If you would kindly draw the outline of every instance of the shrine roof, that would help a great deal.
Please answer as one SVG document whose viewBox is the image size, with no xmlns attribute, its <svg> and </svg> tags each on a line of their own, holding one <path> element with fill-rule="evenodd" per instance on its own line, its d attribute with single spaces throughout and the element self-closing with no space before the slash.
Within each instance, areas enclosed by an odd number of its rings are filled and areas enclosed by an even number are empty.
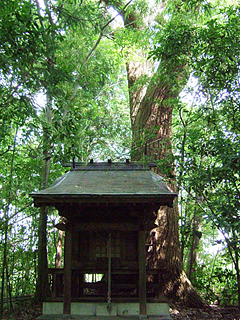
<svg viewBox="0 0 240 320">
<path fill-rule="evenodd" d="M 162 177 L 155 173 L 147 166 L 137 163 L 125 162 L 127 163 L 114 163 L 110 162 L 105 163 L 101 162 L 94 163 L 92 162 L 85 165 L 81 163 L 74 163 L 69 171 L 58 179 L 49 188 L 30 194 L 34 199 L 35 206 L 50 205 L 55 205 L 59 203 L 151 203 L 151 202 L 172 206 L 173 200 L 177 195 L 168 189 Z"/>
</svg>

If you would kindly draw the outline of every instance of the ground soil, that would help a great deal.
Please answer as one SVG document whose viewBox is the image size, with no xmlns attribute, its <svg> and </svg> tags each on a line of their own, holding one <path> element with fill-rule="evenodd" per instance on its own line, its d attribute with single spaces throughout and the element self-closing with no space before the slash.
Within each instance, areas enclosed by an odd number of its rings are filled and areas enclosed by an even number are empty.
<svg viewBox="0 0 240 320">
<path fill-rule="evenodd" d="M 211 306 L 205 309 L 193 308 L 183 308 L 179 306 L 170 306 L 170 313 L 173 320 L 186 320 L 190 319 L 195 320 L 202 320 L 206 319 L 210 320 L 214 319 L 229 320 L 240 320 L 240 308 L 236 307 L 225 307 Z M 11 312 L 7 307 L 1 320 L 36 320 L 37 317 L 41 315 L 41 306 L 36 303 L 28 301 L 29 302 L 20 303 L 14 306 L 14 308 Z"/>
<path fill-rule="evenodd" d="M 210 320 L 214 319 L 231 320 L 240 320 L 240 308 L 236 307 L 227 307 L 209 306 L 211 307 L 205 309 L 193 308 L 183 308 L 175 306 L 171 306 L 170 311 L 170 313 L 173 319 L 184 320 L 192 319 L 193 320 L 202 320 L 206 319 Z"/>
</svg>

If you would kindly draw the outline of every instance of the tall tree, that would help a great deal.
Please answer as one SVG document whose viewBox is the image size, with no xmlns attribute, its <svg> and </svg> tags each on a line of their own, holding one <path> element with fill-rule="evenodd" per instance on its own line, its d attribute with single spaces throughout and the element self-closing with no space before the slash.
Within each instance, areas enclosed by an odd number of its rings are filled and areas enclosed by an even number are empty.
<svg viewBox="0 0 240 320">
<path fill-rule="evenodd" d="M 132 61 L 132 54 L 128 59 L 127 65 L 130 102 L 130 108 L 132 127 L 133 141 L 132 160 L 145 160 L 157 162 L 158 166 L 157 172 L 168 179 L 171 190 L 177 192 L 173 162 L 172 139 L 172 114 L 174 106 L 177 102 L 179 94 L 187 82 L 189 76 L 188 57 L 190 45 L 190 24 L 197 19 L 198 10 L 183 3 L 173 3 L 169 1 L 158 19 L 162 23 L 167 16 L 170 21 L 163 27 L 161 46 L 162 53 L 160 62 L 155 72 L 152 60 L 147 60 L 148 56 L 139 44 L 135 55 L 139 60 Z M 162 281 L 164 294 L 191 306 L 202 306 L 203 302 L 184 273 L 180 249 L 178 223 L 178 208 L 176 202 L 173 208 L 159 208 L 157 221 L 159 227 L 154 230 L 157 245 L 156 254 L 152 258 L 151 264 L 163 271 Z M 125 27 L 129 30 L 129 34 L 139 34 L 142 28 L 144 14 L 148 13 L 144 2 L 136 3 L 126 10 L 122 9 L 117 1 L 116 6 L 123 16 Z M 164 5 L 158 9 L 163 10 Z M 174 33 L 171 31 L 174 25 Z"/>
<path fill-rule="evenodd" d="M 209 40 L 204 34 L 206 28 L 209 28 L 209 33 L 216 36 L 216 29 L 214 25 L 215 18 L 211 19 L 210 9 L 214 7 L 210 3 L 200 2 L 194 3 L 190 2 L 168 1 L 159 6 L 154 28 L 158 31 L 155 37 L 155 47 L 152 51 L 151 56 L 157 58 L 158 66 L 154 66 L 150 59 L 147 60 L 146 41 L 144 44 L 142 33 L 147 34 L 149 39 L 144 23 L 144 18 L 149 17 L 150 12 L 145 1 L 133 2 L 126 9 L 123 1 L 111 1 L 106 3 L 114 6 L 122 15 L 128 39 L 128 43 L 131 47 L 131 54 L 126 48 L 128 80 L 130 99 L 130 106 L 133 140 L 132 160 L 142 160 L 146 159 L 157 162 L 158 166 L 157 171 L 167 179 L 172 190 L 177 191 L 173 161 L 174 159 L 172 147 L 172 121 L 173 109 L 179 105 L 179 95 L 187 83 L 190 74 L 196 67 L 201 69 L 200 65 L 204 67 L 202 63 L 212 59 L 211 69 L 206 69 L 209 75 L 205 72 L 207 77 L 211 76 L 211 70 L 217 70 L 218 58 L 216 51 L 210 50 L 214 54 L 214 58 L 210 57 L 209 50 Z M 152 263 L 163 270 L 167 270 L 163 279 L 164 292 L 172 297 L 180 299 L 191 305 L 202 305 L 203 303 L 184 273 L 181 258 L 178 234 L 178 210 L 176 203 L 173 209 L 160 208 L 158 215 L 159 228 L 154 231 L 157 238 L 157 255 Z M 196 34 L 201 34 L 202 43 L 198 44 Z M 226 65 L 228 69 L 231 65 L 229 59 Z M 132 51 L 135 43 L 135 55 Z M 217 39 L 215 50 L 219 44 Z M 220 17 L 223 12 L 218 12 Z M 202 53 L 203 59 L 199 58 Z M 221 75 L 218 80 L 221 81 Z"/>
</svg>

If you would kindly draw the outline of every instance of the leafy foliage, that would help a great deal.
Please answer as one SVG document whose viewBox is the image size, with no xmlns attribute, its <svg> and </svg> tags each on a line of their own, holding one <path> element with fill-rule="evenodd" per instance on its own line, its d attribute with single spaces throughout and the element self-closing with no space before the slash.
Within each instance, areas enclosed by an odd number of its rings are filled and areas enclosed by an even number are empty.
<svg viewBox="0 0 240 320">
<path fill-rule="evenodd" d="M 0 87 L 1 97 L 0 136 L 1 172 L 0 178 L 1 198 L 0 216 L 1 228 L 1 265 L 1 275 L 7 276 L 2 279 L 1 301 L 4 296 L 33 293 L 36 279 L 36 266 L 37 234 L 39 210 L 32 208 L 32 200 L 29 194 L 40 187 L 42 180 L 40 169 L 48 157 L 53 159 L 49 184 L 64 172 L 59 161 L 68 161 L 75 157 L 82 161 L 95 157 L 107 158 L 108 156 L 117 157 L 124 152 L 128 152 L 130 138 L 129 119 L 127 108 L 125 72 L 120 61 L 107 38 L 102 39 L 101 46 L 94 47 L 103 30 L 107 31 L 107 23 L 110 17 L 102 6 L 94 1 L 72 3 L 72 1 L 58 2 L 45 1 L 45 7 L 39 7 L 38 1 L 3 1 L 1 6 L 0 31 L 0 42 L 1 58 L 0 62 L 1 76 Z M 55 255 L 55 244 L 49 233 L 49 259 L 51 266 Z M 53 213 L 49 215 L 48 228 L 52 230 L 56 217 Z M 48 150 L 47 158 L 43 154 L 43 150 Z"/>
<path fill-rule="evenodd" d="M 173 179 L 174 160 L 180 193 L 180 228 L 183 258 L 187 269 L 189 252 L 195 236 L 199 241 L 197 252 L 198 259 L 194 263 L 194 284 L 209 301 L 221 300 L 221 303 L 235 303 L 240 294 L 234 287 L 237 277 L 240 251 L 239 242 L 240 187 L 239 180 L 240 155 L 239 144 L 240 119 L 239 92 L 239 5 L 216 6 L 205 1 L 167 1 L 160 11 L 155 23 L 147 29 L 142 29 L 143 21 L 150 10 L 145 1 L 135 1 L 127 7 L 120 1 L 60 1 L 45 1 L 45 7 L 39 7 L 38 1 L 20 0 L 2 0 L 0 11 L 0 165 L 0 188 L 1 192 L 0 211 L 0 262 L 1 274 L 9 275 L 3 282 L 2 292 L 4 296 L 32 293 L 35 285 L 36 267 L 37 234 L 39 211 L 33 208 L 30 193 L 39 189 L 43 181 L 39 170 L 43 165 L 43 151 L 47 150 L 51 162 L 49 183 L 64 172 L 59 161 L 70 161 L 74 158 L 84 162 L 90 159 L 105 160 L 109 157 L 119 160 L 129 156 L 131 143 L 127 78 L 125 67 L 126 58 L 142 61 L 143 57 L 135 53 L 149 51 L 149 55 L 164 71 L 164 76 L 157 74 L 159 82 L 172 84 L 171 92 L 177 92 L 191 74 L 189 88 L 185 88 L 187 100 L 169 97 L 169 105 L 174 105 L 173 129 L 174 137 L 174 158 L 170 149 L 158 163 L 166 177 Z M 218 231 L 222 233 L 223 251 L 214 261 L 209 254 L 203 254 L 206 239 L 212 238 L 214 229 L 214 242 Z M 110 22 L 113 18 L 107 9 L 113 5 L 118 6 L 120 12 L 124 9 L 129 28 L 120 27 L 112 30 Z M 53 225 L 58 221 L 54 212 L 50 212 L 48 222 L 49 264 L 54 265 L 56 240 L 52 236 Z M 141 77 L 136 85 L 142 88 L 151 81 L 149 77 Z M 138 20 L 133 19 L 136 12 L 142 17 Z M 179 74 L 176 81 L 172 79 L 172 73 Z M 179 65 L 184 72 L 184 81 L 179 69 Z M 7 264 L 2 263 L 7 252 Z"/>
</svg>

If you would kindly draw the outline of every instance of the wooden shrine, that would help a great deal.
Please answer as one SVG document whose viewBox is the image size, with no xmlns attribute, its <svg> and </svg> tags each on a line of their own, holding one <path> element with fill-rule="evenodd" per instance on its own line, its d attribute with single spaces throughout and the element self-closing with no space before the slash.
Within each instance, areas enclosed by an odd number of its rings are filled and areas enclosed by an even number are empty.
<svg viewBox="0 0 240 320">
<path fill-rule="evenodd" d="M 133 316 L 144 319 L 150 316 L 163 316 L 168 319 L 168 305 L 161 300 L 161 270 L 151 269 L 146 265 L 146 255 L 149 248 L 147 244 L 147 235 L 151 229 L 158 227 L 154 224 L 156 217 L 156 213 L 161 205 L 172 206 L 176 194 L 169 191 L 161 177 L 150 170 L 149 166 L 129 162 L 123 163 L 112 163 L 109 159 L 107 163 L 96 163 L 92 161 L 86 165 L 78 163 L 73 163 L 70 170 L 56 181 L 52 186 L 46 189 L 32 194 L 35 206 L 55 206 L 63 220 L 57 227 L 65 231 L 64 264 L 64 269 L 49 269 L 49 277 L 51 288 L 51 294 L 43 304 L 43 319 L 47 319 L 51 315 L 75 316 L 88 317 L 108 316 L 112 318 L 116 316 L 125 318 Z"/>
</svg>

